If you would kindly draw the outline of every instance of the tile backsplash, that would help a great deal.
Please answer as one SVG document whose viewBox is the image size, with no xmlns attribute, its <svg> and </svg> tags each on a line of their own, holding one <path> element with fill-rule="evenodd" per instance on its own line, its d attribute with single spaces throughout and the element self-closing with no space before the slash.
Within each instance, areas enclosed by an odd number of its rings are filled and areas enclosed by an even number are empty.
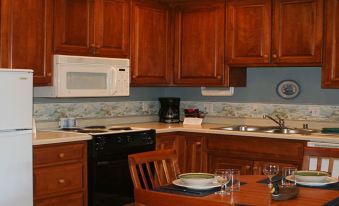
<svg viewBox="0 0 339 206">
<path fill-rule="evenodd" d="M 333 105 L 312 105 L 290 104 L 278 104 L 256 103 L 238 103 L 216 102 L 207 102 L 181 101 L 181 111 L 185 108 L 198 108 L 201 110 L 207 110 L 209 116 L 214 117 L 237 118 L 262 118 L 263 114 L 273 115 L 277 114 L 286 119 L 293 120 L 335 121 L 339 121 L 339 106 Z M 154 115 L 158 115 L 159 105 L 158 101 L 128 101 L 126 102 L 101 102 L 79 103 L 56 103 L 34 104 L 34 116 L 37 121 L 56 121 L 60 118 L 64 117 L 87 118 L 107 118 L 135 116 Z"/>
</svg>

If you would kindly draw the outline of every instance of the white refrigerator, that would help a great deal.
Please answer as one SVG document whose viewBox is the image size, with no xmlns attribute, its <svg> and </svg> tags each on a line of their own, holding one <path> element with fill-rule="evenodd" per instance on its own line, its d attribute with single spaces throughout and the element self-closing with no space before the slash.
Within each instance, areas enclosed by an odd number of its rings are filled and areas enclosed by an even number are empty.
<svg viewBox="0 0 339 206">
<path fill-rule="evenodd" d="M 32 114 L 33 102 L 32 95 L 33 91 L 32 78 L 32 70 L 18 70 L 0 69 L 0 164 L 0 206 L 33 206 L 33 187 L 32 144 Z"/>
</svg>

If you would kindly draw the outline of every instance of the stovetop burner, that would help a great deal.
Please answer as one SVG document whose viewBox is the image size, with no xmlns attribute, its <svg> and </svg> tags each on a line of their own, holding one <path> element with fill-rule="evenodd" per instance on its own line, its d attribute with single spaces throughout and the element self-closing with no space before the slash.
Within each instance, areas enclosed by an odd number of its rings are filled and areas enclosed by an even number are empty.
<svg viewBox="0 0 339 206">
<path fill-rule="evenodd" d="M 82 133 L 95 134 L 99 134 L 97 133 L 106 134 L 123 132 L 146 130 L 148 129 L 134 128 L 135 127 L 120 126 L 114 126 L 108 127 L 100 125 L 96 125 L 94 126 L 88 126 L 81 128 L 63 128 L 60 130 L 69 131 Z"/>
</svg>

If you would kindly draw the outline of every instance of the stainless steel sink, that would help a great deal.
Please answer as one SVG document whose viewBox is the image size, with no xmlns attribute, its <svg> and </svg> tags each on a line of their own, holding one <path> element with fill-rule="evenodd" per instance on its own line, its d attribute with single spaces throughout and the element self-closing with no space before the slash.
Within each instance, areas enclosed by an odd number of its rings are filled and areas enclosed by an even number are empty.
<svg viewBox="0 0 339 206">
<path fill-rule="evenodd" d="M 235 125 L 231 126 L 222 127 L 214 128 L 210 128 L 216 130 L 233 131 L 252 132 L 268 133 L 287 134 L 310 134 L 318 131 L 316 130 L 308 129 L 288 128 L 283 128 L 272 126 L 261 126 L 243 125 Z"/>
<path fill-rule="evenodd" d="M 260 132 L 264 130 L 275 129 L 279 128 L 277 127 L 273 127 L 259 126 L 243 125 L 234 125 L 232 126 L 222 127 L 216 128 L 212 128 L 210 129 L 219 130 L 232 131 L 236 131 L 253 132 Z"/>
</svg>

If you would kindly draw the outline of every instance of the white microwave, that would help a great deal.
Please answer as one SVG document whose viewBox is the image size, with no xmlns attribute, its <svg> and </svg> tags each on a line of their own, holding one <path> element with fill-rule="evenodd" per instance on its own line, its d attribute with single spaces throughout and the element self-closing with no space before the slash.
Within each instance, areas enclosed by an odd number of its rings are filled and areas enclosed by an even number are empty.
<svg viewBox="0 0 339 206">
<path fill-rule="evenodd" d="M 34 87 L 34 97 L 93 97 L 116 96 L 129 96 L 130 72 L 130 63 L 129 59 L 106 58 L 96 57 L 75 56 L 61 55 L 54 55 L 53 82 L 53 86 Z"/>
</svg>

